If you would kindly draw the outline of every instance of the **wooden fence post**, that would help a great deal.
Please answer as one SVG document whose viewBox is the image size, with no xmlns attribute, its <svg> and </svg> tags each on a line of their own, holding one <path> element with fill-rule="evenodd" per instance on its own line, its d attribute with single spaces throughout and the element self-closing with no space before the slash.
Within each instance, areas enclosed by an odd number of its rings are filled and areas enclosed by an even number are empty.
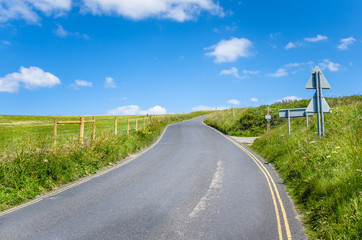
<svg viewBox="0 0 362 240">
<path fill-rule="evenodd" d="M 92 131 L 93 129 L 92 134 L 92 141 L 95 141 L 95 116 L 93 116 L 93 127 Z"/>
<path fill-rule="evenodd" d="M 80 121 L 79 136 L 79 141 L 82 145 L 84 142 L 83 138 L 84 136 L 84 117 L 80 117 Z"/>
<path fill-rule="evenodd" d="M 127 135 L 129 135 L 129 118 L 127 118 Z"/>
<path fill-rule="evenodd" d="M 116 136 L 117 134 L 117 115 L 115 118 L 115 123 L 114 130 Z"/>
<path fill-rule="evenodd" d="M 138 130 L 138 118 L 136 118 L 136 133 Z"/>
<path fill-rule="evenodd" d="M 57 119 L 54 119 L 54 132 L 53 143 L 53 147 L 57 146 L 56 145 L 57 137 Z"/>
</svg>

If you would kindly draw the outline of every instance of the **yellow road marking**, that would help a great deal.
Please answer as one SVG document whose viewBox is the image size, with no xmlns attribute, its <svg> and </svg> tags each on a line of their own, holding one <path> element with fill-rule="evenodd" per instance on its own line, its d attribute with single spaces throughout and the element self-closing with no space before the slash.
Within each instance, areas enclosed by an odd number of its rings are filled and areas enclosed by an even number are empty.
<svg viewBox="0 0 362 240">
<path fill-rule="evenodd" d="M 290 229 L 285 209 L 278 190 L 274 181 L 269 172 L 265 167 L 260 161 L 258 158 L 257 158 L 249 151 L 243 146 L 238 143 L 234 140 L 228 137 L 219 131 L 205 124 L 203 124 L 223 136 L 230 141 L 248 155 L 257 165 L 264 175 L 267 180 L 272 197 L 274 206 L 276 213 L 277 222 L 278 226 L 279 239 L 282 240 L 282 236 L 280 220 L 278 208 L 275 198 L 274 194 L 273 189 L 274 188 L 282 213 L 287 237 L 288 240 L 292 240 Z M 274 187 L 272 188 L 270 184 L 270 181 Z"/>
</svg>

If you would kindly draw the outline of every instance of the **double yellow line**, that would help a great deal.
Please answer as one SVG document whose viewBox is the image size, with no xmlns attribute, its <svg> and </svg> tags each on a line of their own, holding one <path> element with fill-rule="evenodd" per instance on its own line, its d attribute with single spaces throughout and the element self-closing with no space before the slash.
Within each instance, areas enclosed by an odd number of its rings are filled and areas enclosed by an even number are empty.
<svg viewBox="0 0 362 240">
<path fill-rule="evenodd" d="M 231 138 L 225 135 L 219 131 L 205 124 L 203 124 L 223 136 L 230 141 L 249 156 L 255 163 L 264 175 L 267 181 L 273 201 L 276 216 L 279 238 L 279 240 L 283 240 L 283 235 L 282 230 L 281 223 L 278 206 L 277 201 L 278 200 L 284 222 L 285 230 L 287 237 L 288 240 L 292 239 L 289 225 L 285 209 L 281 198 L 277 187 L 274 181 L 269 172 L 265 167 L 263 163 L 253 154 L 247 149 L 243 146 Z"/>
</svg>

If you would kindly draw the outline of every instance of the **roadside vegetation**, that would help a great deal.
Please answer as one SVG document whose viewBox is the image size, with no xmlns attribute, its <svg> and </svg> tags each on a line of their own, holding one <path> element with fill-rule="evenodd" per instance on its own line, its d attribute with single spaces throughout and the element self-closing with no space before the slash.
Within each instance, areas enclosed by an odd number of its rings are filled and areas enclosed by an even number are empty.
<svg viewBox="0 0 362 240">
<path fill-rule="evenodd" d="M 247 109 L 242 116 L 235 120 L 237 123 L 232 124 L 238 131 L 236 135 L 243 136 L 260 135 L 260 138 L 255 141 L 251 148 L 268 162 L 272 163 L 285 183 L 292 198 L 303 219 L 310 239 L 361 239 L 362 233 L 361 215 L 362 211 L 362 147 L 361 143 L 362 135 L 362 96 L 352 96 L 340 98 L 328 98 L 327 101 L 332 108 L 333 114 L 325 114 L 325 137 L 318 138 L 316 116 L 310 118 L 309 128 L 305 126 L 305 119 L 296 119 L 291 121 L 291 135 L 287 135 L 287 121 L 278 121 L 277 125 L 273 124 L 270 133 L 265 133 L 266 122 L 264 118 L 267 106 Z M 297 102 L 284 104 L 275 104 L 270 106 L 272 117 L 277 115 L 277 110 L 283 108 L 307 107 L 307 100 Z M 222 116 L 221 111 L 210 115 L 205 122 L 217 115 Z M 242 131 L 246 126 L 250 126 L 250 130 Z M 218 124 L 222 124 L 221 116 L 218 120 Z M 246 119 L 250 120 L 246 125 Z"/>
<path fill-rule="evenodd" d="M 25 202 L 34 198 L 39 195 L 78 179 L 95 173 L 100 170 L 110 166 L 116 164 L 131 154 L 139 151 L 152 143 L 160 134 L 163 129 L 169 124 L 195 118 L 208 113 L 201 111 L 188 114 L 175 115 L 164 117 L 152 117 L 144 131 L 132 131 L 129 136 L 124 131 L 116 135 L 110 130 L 97 131 L 95 142 L 87 141 L 83 145 L 79 144 L 77 140 L 61 144 L 54 149 L 51 145 L 51 135 L 43 137 L 39 136 L 35 139 L 23 142 L 22 145 L 15 149 L 2 151 L 0 157 L 0 211 L 7 209 Z M 29 120 L 38 121 L 41 126 L 41 117 L 34 117 L 28 116 Z M 16 126 L 12 125 L 12 127 L 16 132 Z M 17 126 L 23 128 L 24 124 Z M 11 118 L 11 116 L 6 116 L 6 118 Z M 51 117 L 43 117 L 47 119 Z M 34 128 L 38 129 L 38 125 Z"/>
</svg>

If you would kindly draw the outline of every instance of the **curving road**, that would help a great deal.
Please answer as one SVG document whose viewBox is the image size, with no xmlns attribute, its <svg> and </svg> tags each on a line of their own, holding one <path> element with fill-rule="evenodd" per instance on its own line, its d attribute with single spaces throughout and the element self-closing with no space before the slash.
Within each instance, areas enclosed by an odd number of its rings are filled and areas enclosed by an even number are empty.
<svg viewBox="0 0 362 240">
<path fill-rule="evenodd" d="M 306 239 L 292 203 L 286 194 L 284 186 L 278 178 L 270 165 L 266 164 L 249 150 L 203 124 L 203 117 L 169 126 L 157 144 L 109 169 L 87 178 L 81 180 L 35 200 L 27 204 L 0 214 L 0 239 L 184 239 Z"/>
</svg>

